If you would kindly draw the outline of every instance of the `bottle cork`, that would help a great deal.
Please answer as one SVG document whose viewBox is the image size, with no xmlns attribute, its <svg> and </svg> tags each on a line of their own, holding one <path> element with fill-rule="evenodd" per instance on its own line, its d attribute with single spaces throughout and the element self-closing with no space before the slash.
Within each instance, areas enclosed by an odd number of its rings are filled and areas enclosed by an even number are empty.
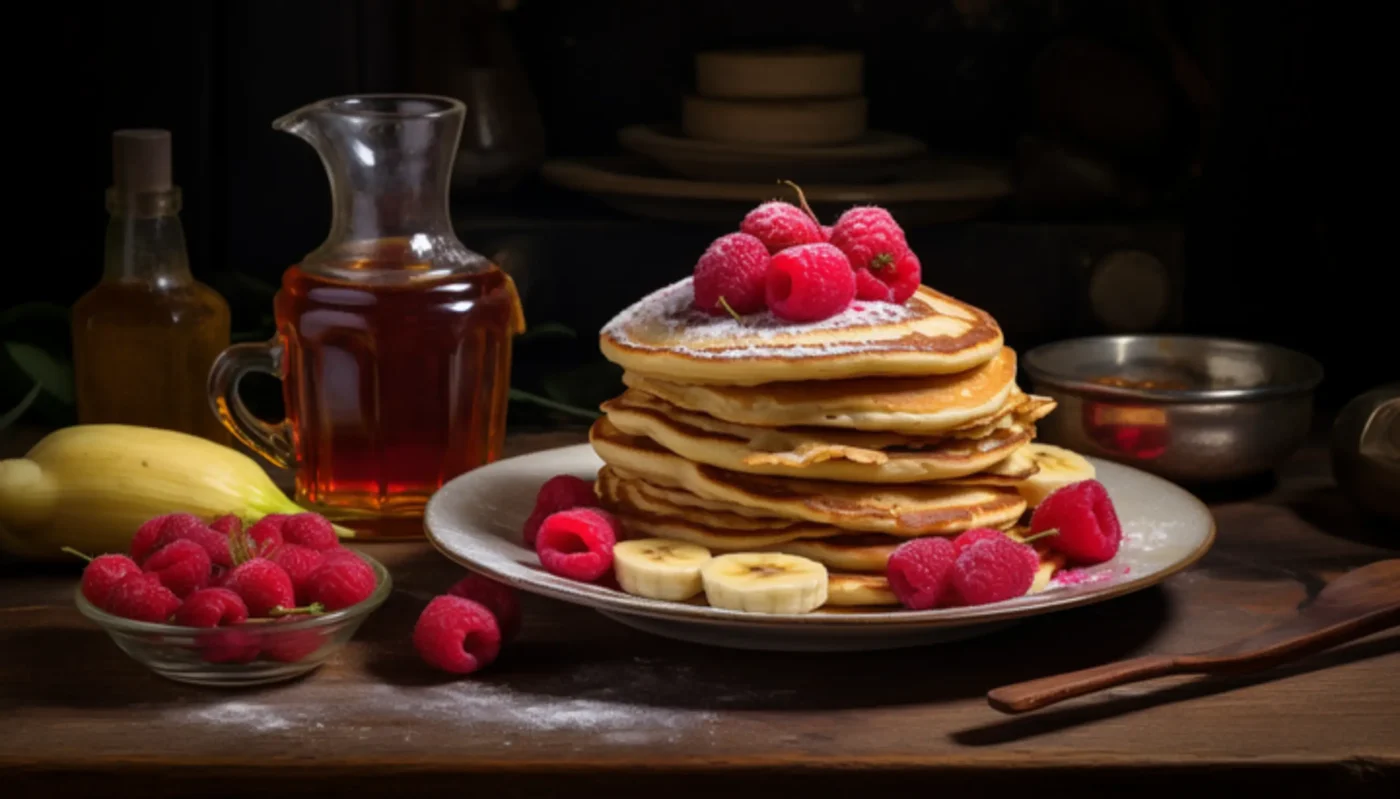
<svg viewBox="0 0 1400 799">
<path fill-rule="evenodd" d="M 120 193 L 162 192 L 172 189 L 171 138 L 169 130 L 155 129 L 128 129 L 115 131 L 113 135 L 113 185 Z"/>
</svg>

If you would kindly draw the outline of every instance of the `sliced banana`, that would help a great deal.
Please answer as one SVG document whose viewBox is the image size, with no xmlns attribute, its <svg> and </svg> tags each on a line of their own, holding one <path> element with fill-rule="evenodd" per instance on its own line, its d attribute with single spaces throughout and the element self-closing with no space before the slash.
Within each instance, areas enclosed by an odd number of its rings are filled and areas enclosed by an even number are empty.
<svg viewBox="0 0 1400 799">
<path fill-rule="evenodd" d="M 675 601 L 687 600 L 702 592 L 701 568 L 711 559 L 710 550 L 694 544 L 660 538 L 619 541 L 613 549 L 615 575 L 621 588 L 629 594 L 648 598 Z"/>
<path fill-rule="evenodd" d="M 823 605 L 828 597 L 828 573 L 823 565 L 805 557 L 776 553 L 732 553 L 714 557 L 702 567 L 701 573 L 704 591 L 709 604 L 713 607 L 759 613 L 807 613 Z"/>
<path fill-rule="evenodd" d="M 1036 507 L 1052 492 L 1067 485 L 1096 477 L 1096 469 L 1084 457 L 1072 451 L 1057 446 L 1037 442 L 1026 445 L 1024 450 L 1039 468 L 1037 472 L 1015 486 L 1030 507 Z"/>
</svg>

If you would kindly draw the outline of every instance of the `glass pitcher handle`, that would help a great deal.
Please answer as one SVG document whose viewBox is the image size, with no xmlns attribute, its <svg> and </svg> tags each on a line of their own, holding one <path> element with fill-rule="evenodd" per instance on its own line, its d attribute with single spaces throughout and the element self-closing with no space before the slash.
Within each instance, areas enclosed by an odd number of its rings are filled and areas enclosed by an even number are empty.
<svg viewBox="0 0 1400 799">
<path fill-rule="evenodd" d="M 238 389 L 242 377 L 249 372 L 259 372 L 281 378 L 282 347 L 276 336 L 267 342 L 236 344 L 224 350 L 211 367 L 208 382 L 208 392 L 211 406 L 223 425 L 241 442 L 276 466 L 283 468 L 292 468 L 296 459 L 291 437 L 290 426 L 286 420 L 276 424 L 269 424 L 250 412 L 239 396 Z"/>
</svg>

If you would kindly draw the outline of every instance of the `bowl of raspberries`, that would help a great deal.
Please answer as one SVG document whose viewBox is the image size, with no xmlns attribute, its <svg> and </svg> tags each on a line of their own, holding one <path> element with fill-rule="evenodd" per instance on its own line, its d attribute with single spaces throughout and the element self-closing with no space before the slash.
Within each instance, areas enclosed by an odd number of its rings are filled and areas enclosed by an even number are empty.
<svg viewBox="0 0 1400 799">
<path fill-rule="evenodd" d="M 81 613 L 99 625 L 123 651 L 162 676 L 181 682 L 214 686 L 247 686 L 288 680 L 318 668 L 356 632 L 363 620 L 383 603 L 393 587 L 386 567 L 364 554 L 343 547 L 333 527 L 324 517 L 313 513 L 267 515 L 246 527 L 238 517 L 231 515 L 208 521 L 181 512 L 151 518 L 135 532 L 128 552 L 102 554 L 89 559 L 74 599 Z"/>
</svg>

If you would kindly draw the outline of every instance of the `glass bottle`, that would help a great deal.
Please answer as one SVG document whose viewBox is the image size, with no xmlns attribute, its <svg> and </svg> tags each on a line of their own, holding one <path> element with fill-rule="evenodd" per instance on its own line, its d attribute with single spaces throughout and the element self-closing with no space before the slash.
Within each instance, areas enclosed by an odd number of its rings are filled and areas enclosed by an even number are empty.
<svg viewBox="0 0 1400 799">
<path fill-rule="evenodd" d="M 231 439 L 207 404 L 207 377 L 214 360 L 230 341 L 230 313 L 224 297 L 191 276 L 181 217 L 181 190 L 171 182 L 171 136 L 166 130 L 132 129 L 113 133 L 113 184 L 105 193 L 110 218 L 106 238 L 104 272 L 101 281 L 76 302 L 71 313 L 77 411 L 80 423 L 118 423 L 172 429 L 227 444 Z"/>
<path fill-rule="evenodd" d="M 211 373 L 210 399 L 234 435 L 278 466 L 295 467 L 298 501 L 371 537 L 422 536 L 421 516 L 428 499 L 447 480 L 499 457 L 504 435 L 513 335 L 523 329 L 523 317 L 512 279 L 493 263 L 463 246 L 453 231 L 447 206 L 451 169 L 465 114 L 464 104 L 445 96 L 392 94 L 332 98 L 299 109 L 275 121 L 274 128 L 300 137 L 318 152 L 330 182 L 333 214 L 330 232 L 323 244 L 285 272 L 274 302 L 277 334 L 270 342 L 234 345 L 222 355 Z M 247 371 L 260 371 L 282 378 L 286 420 L 272 425 L 249 413 L 237 395 L 237 382 Z"/>
</svg>

